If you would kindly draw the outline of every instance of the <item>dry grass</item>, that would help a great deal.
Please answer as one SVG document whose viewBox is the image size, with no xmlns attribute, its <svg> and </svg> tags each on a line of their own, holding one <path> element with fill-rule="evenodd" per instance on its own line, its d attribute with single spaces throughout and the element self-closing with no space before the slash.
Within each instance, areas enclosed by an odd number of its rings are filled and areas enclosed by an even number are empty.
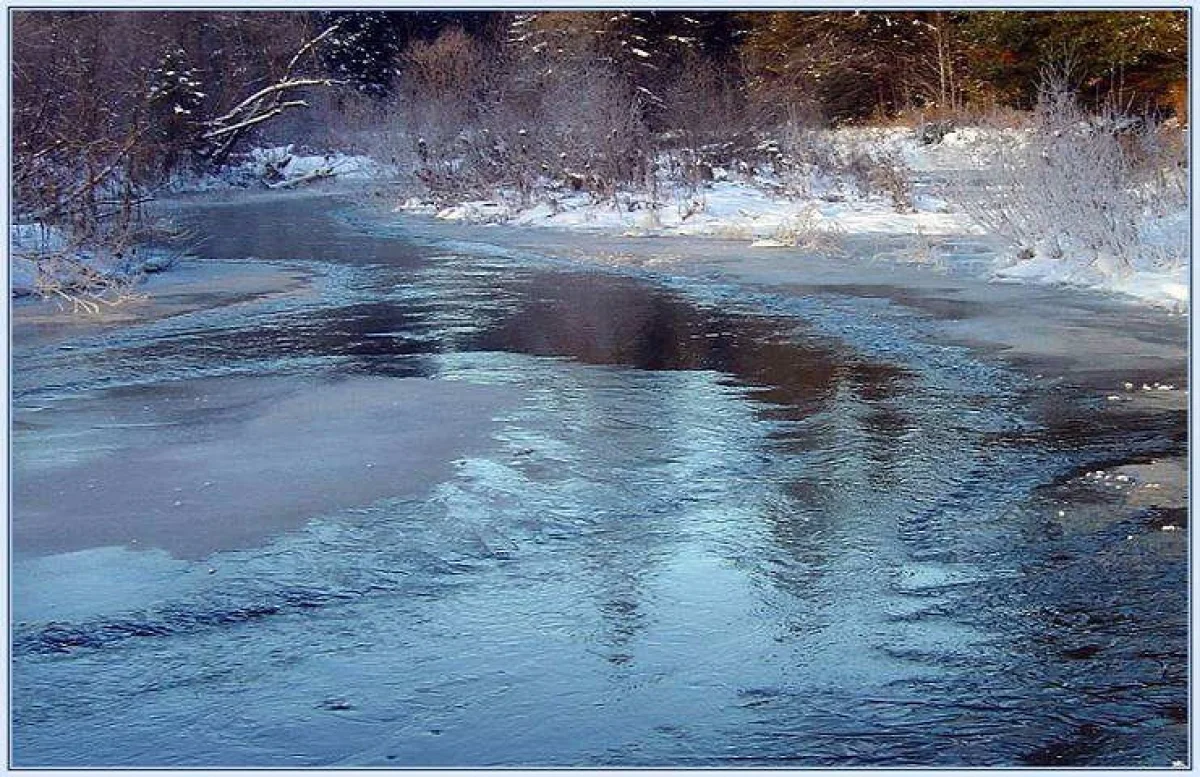
<svg viewBox="0 0 1200 777">
<path fill-rule="evenodd" d="M 777 242 L 822 255 L 842 255 L 846 253 L 844 244 L 845 230 L 835 222 L 824 219 L 814 206 L 809 206 L 800 213 L 789 217 L 774 230 L 770 239 Z"/>
</svg>

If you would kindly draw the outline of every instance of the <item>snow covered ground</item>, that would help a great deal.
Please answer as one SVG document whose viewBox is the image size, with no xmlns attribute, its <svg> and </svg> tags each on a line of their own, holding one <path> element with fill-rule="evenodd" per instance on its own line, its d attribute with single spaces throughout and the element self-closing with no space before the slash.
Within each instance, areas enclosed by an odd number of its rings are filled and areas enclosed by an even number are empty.
<svg viewBox="0 0 1200 777">
<path fill-rule="evenodd" d="M 79 279 L 78 267 L 85 267 L 96 273 L 98 277 L 117 282 L 134 280 L 139 276 L 164 270 L 174 262 L 174 257 L 168 253 L 139 246 L 123 252 L 73 247 L 61 229 L 31 224 L 14 224 L 10 228 L 8 273 L 10 293 L 18 297 L 34 295 L 40 289 L 57 287 L 68 288 Z M 69 257 L 69 261 L 59 261 L 56 257 Z"/>
<path fill-rule="evenodd" d="M 1070 257 L 1057 258 L 1039 250 L 1032 257 L 1017 259 L 1001 256 L 994 271 L 994 279 L 1004 282 L 1031 282 L 1070 285 L 1116 292 L 1132 296 L 1148 303 L 1184 311 L 1189 307 L 1190 291 L 1190 266 L 1186 263 L 1158 267 L 1149 257 L 1139 257 L 1132 269 L 1126 270 L 1071 261 Z M 1190 213 L 1181 211 L 1162 221 L 1172 225 L 1181 232 L 1173 241 L 1186 240 L 1190 223 Z"/>
<path fill-rule="evenodd" d="M 984 230 L 954 201 L 955 181 L 983 168 L 996 133 L 1016 137 L 1020 131 L 963 128 L 949 133 L 937 143 L 926 144 L 909 128 L 856 128 L 839 130 L 827 139 L 838 150 L 865 149 L 897 161 L 912 180 L 911 205 L 898 207 L 890 194 L 879 191 L 865 193 L 851 181 L 815 174 L 800 182 L 764 168 L 750 174 L 714 167 L 713 180 L 700 187 L 686 187 L 664 178 L 654 203 L 644 194 L 623 194 L 601 201 L 589 193 L 548 187 L 523 206 L 514 192 L 495 192 L 491 199 L 462 201 L 449 207 L 437 207 L 431 200 L 412 197 L 399 204 L 397 211 L 428 213 L 449 221 L 480 224 L 497 223 L 626 236 L 696 236 L 743 240 L 752 248 L 763 250 L 797 247 L 813 252 L 838 253 L 846 237 L 867 234 L 912 235 L 916 252 L 934 236 L 984 234 Z M 1153 305 L 1185 310 L 1189 304 L 1189 260 L 1190 212 L 1182 207 L 1140 224 L 1146 256 L 1134 258 L 1128 268 L 1071 253 L 998 251 L 990 266 L 993 279 L 1004 282 L 1063 284 L 1127 294 Z M 329 179 L 366 183 L 396 180 L 398 170 L 361 155 L 305 153 L 289 145 L 250 151 L 217 175 L 176 179 L 171 188 L 178 193 L 252 188 L 285 189 Z M 13 290 L 28 292 L 34 283 L 34 265 L 19 258 L 33 250 L 50 250 L 61 237 L 28 225 L 17 225 L 9 236 Z M 1163 255 L 1176 257 L 1164 264 Z"/>
<path fill-rule="evenodd" d="M 173 181 L 172 190 L 179 192 L 193 192 L 219 190 L 234 188 L 289 188 L 322 179 L 335 178 L 343 180 L 375 180 L 394 177 L 395 170 L 366 156 L 340 153 L 305 153 L 293 144 L 283 146 L 254 149 L 238 157 L 218 173 L 210 173 L 200 176 L 182 176 Z"/>
<path fill-rule="evenodd" d="M 687 235 L 746 240 L 753 249 L 792 247 L 836 252 L 844 236 L 867 234 L 913 235 L 918 246 L 924 237 L 985 233 L 951 197 L 955 186 L 946 184 L 956 176 L 968 175 L 986 163 L 990 132 L 1018 136 L 1020 131 L 965 128 L 949 133 L 939 143 L 925 144 L 908 128 L 857 128 L 838 131 L 833 143 L 883 151 L 902 161 L 914 179 L 912 209 L 897 208 L 888 194 L 860 195 L 847 181 L 811 180 L 799 197 L 771 175 L 738 176 L 716 168 L 713 182 L 695 191 L 663 185 L 655 207 L 643 197 L 621 196 L 599 202 L 585 192 L 553 192 L 531 205 L 520 206 L 514 193 L 498 192 L 493 199 L 465 201 L 442 209 L 421 198 L 410 198 L 399 206 L 400 211 L 435 214 L 440 219 L 469 223 L 504 223 L 595 233 L 647 236 Z M 1188 307 L 1190 267 L 1186 257 L 1191 215 L 1184 207 L 1140 225 L 1147 256 L 1133 258 L 1131 269 L 1083 258 L 1083 252 L 1056 257 L 1045 251 L 1019 257 L 1015 250 L 996 254 L 990 270 L 997 281 L 1071 285 L 1131 295 L 1147 303 L 1178 309 Z M 1163 266 L 1162 255 L 1171 253 L 1178 259 Z"/>
<path fill-rule="evenodd" d="M 762 247 L 793 245 L 806 236 L 858 232 L 949 234 L 973 230 L 965 215 L 950 212 L 944 202 L 932 197 L 921 197 L 915 213 L 900 213 L 883 197 L 849 200 L 837 195 L 807 199 L 791 199 L 772 194 L 761 181 L 717 181 L 699 192 L 653 207 L 644 202 L 594 202 L 587 194 L 575 193 L 521 209 L 495 201 L 470 201 L 435 212 L 440 219 L 470 222 L 505 222 L 513 224 L 632 235 L 681 235 L 747 239 Z M 419 200 L 409 200 L 401 209 L 429 212 L 429 206 Z"/>
<path fill-rule="evenodd" d="M 435 213 L 441 219 L 476 223 L 506 223 L 628 235 L 677 235 L 746 238 L 761 247 L 792 246 L 807 234 L 884 233 L 941 235 L 978 232 L 966 215 L 926 188 L 918 186 L 912 212 L 902 212 L 886 194 L 857 195 L 852 182 L 817 176 L 803 182 L 804 194 L 797 197 L 789 182 L 765 170 L 748 177 L 715 167 L 713 181 L 697 191 L 663 181 L 657 207 L 651 207 L 644 197 L 625 197 L 599 202 L 586 193 L 555 193 L 543 201 L 524 208 L 510 204 L 502 191 L 496 199 L 468 201 L 441 210 L 416 197 L 400 205 L 401 210 Z M 870 143 L 874 148 L 900 152 L 904 163 L 918 176 L 966 165 L 970 152 L 949 141 L 928 150 L 918 150 L 919 144 L 908 129 L 863 130 L 840 130 L 836 139 L 842 143 Z"/>
</svg>

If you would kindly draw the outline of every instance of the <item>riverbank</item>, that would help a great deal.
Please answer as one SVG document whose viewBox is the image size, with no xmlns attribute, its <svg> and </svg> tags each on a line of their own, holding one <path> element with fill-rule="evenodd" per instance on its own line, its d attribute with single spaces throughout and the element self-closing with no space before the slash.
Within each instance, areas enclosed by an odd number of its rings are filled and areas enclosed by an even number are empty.
<svg viewBox="0 0 1200 777">
<path fill-rule="evenodd" d="M 350 192 L 394 210 L 393 219 L 416 215 L 464 225 L 527 227 L 583 238 L 712 239 L 740 244 L 748 258 L 795 247 L 833 261 L 873 241 L 887 246 L 874 254 L 881 268 L 921 263 L 999 283 L 1072 288 L 1123 296 L 1136 302 L 1185 314 L 1190 304 L 1190 266 L 1187 260 L 1190 215 L 1185 202 L 1157 202 L 1145 212 L 1120 216 L 1136 221 L 1134 245 L 1125 245 L 1122 259 L 1082 247 L 1064 224 L 1064 233 L 1018 249 L 979 225 L 999 205 L 977 203 L 979 189 L 1013 187 L 1013 181 L 991 179 L 998 165 L 1030 141 L 1029 130 L 963 127 L 949 131 L 935 141 L 908 127 L 855 127 L 815 134 L 812 140 L 836 158 L 871 160 L 869 170 L 825 169 L 807 162 L 790 171 L 788 166 L 735 164 L 709 168 L 708 179 L 687 182 L 674 173 L 660 172 L 652 192 L 618 190 L 605 198 L 544 179 L 529 193 L 499 189 L 484 193 L 431 196 L 414 178 L 414 172 L 361 155 L 305 152 L 292 145 L 251 150 L 226 169 L 197 178 L 180 178 L 171 185 L 175 196 L 194 200 L 211 196 L 257 199 L 335 191 Z M 29 273 L 20 268 L 14 290 L 31 289 Z M 13 245 L 28 241 L 30 229 L 14 227 Z M 957 250 L 964 242 L 974 246 L 967 256 Z M 1163 177 L 1178 177 L 1178 170 L 1162 170 Z M 881 186 L 879 176 L 893 184 Z"/>
<path fill-rule="evenodd" d="M 887 263 L 923 263 L 964 268 L 953 244 L 967 238 L 987 246 L 987 255 L 964 266 L 981 278 L 999 282 L 1073 288 L 1125 295 L 1144 304 L 1185 312 L 1190 302 L 1190 277 L 1187 251 L 1190 217 L 1186 202 L 1155 203 L 1154 213 L 1123 213 L 1121 217 L 1135 219 L 1136 246 L 1123 246 L 1128 255 L 1120 259 L 1084 248 L 1072 234 L 1080 225 L 1060 225 L 1061 235 L 1043 235 L 1037 246 L 1015 247 L 992 234 L 977 220 L 998 218 L 1000 204 L 980 201 L 980 187 L 1017 192 L 1021 187 L 997 174 L 996 167 L 1015 163 L 1006 156 L 1032 140 L 1028 130 L 964 127 L 952 130 L 934 143 L 907 127 L 841 128 L 818 136 L 835 155 L 872 161 L 870 175 L 818 168 L 784 173 L 769 165 L 714 168 L 710 180 L 688 183 L 667 177 L 657 183 L 655 193 L 619 192 L 607 198 L 552 187 L 531 198 L 499 189 L 487 198 L 448 203 L 418 196 L 405 197 L 396 212 L 424 214 L 455 223 L 536 227 L 582 235 L 667 238 L 706 237 L 740 242 L 750 255 L 795 247 L 832 258 L 855 250 L 862 242 L 887 235 L 892 244 L 885 258 Z"/>
<path fill-rule="evenodd" d="M 39 346 L 84 335 L 184 314 L 208 308 L 248 303 L 269 298 L 306 293 L 311 274 L 300 266 L 267 265 L 251 261 L 229 262 L 198 262 L 193 259 L 178 262 L 169 270 L 149 276 L 130 294 L 115 304 L 100 306 L 95 313 L 80 313 L 53 299 L 26 298 L 10 303 L 12 341 L 23 346 Z"/>
</svg>

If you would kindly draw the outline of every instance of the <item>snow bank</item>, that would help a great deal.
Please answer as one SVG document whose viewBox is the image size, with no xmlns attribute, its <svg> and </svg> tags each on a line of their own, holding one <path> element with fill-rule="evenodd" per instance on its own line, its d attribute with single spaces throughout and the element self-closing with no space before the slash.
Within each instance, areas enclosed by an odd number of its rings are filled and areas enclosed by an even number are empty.
<svg viewBox="0 0 1200 777">
<path fill-rule="evenodd" d="M 1103 291 L 1112 291 L 1132 296 L 1154 305 L 1184 311 L 1190 306 L 1189 267 L 1183 266 L 1163 270 L 1143 269 L 1110 274 L 1093 266 L 1064 261 L 1060 258 L 1050 258 L 1043 255 L 1036 255 L 1031 258 L 1019 261 L 995 271 L 995 278 L 1000 281 L 1017 282 L 1033 282 L 1045 284 L 1075 286 Z"/>
<path fill-rule="evenodd" d="M 531 206 L 517 206 L 515 193 L 498 192 L 495 198 L 460 203 L 440 210 L 419 199 L 409 199 L 397 209 L 409 212 L 434 212 L 441 219 L 471 223 L 508 223 L 582 231 L 632 234 L 708 236 L 788 243 L 786 238 L 800 222 L 853 234 L 871 233 L 943 235 L 980 232 L 967 216 L 924 183 L 924 173 L 976 169 L 986 157 L 988 131 L 970 128 L 951 131 L 937 144 L 925 144 L 910 128 L 847 128 L 831 134 L 830 144 L 844 154 L 856 148 L 894 155 L 918 177 L 912 212 L 900 212 L 889 197 L 879 194 L 864 196 L 854 193 L 854 184 L 816 173 L 802 183 L 803 195 L 797 195 L 769 167 L 735 180 L 726 170 L 714 169 L 714 181 L 692 193 L 667 180 L 660 184 L 663 193 L 656 204 L 644 197 L 623 195 L 601 202 L 585 193 L 553 192 Z"/>
<path fill-rule="evenodd" d="M 995 270 L 994 277 L 1002 281 L 1068 285 L 1127 294 L 1150 304 L 1180 310 L 1188 309 L 1190 300 L 1189 232 L 1190 216 L 1187 210 L 1180 210 L 1161 217 L 1148 219 L 1139 227 L 1145 251 L 1133 260 L 1131 266 L 1124 266 L 1113 257 L 1102 255 L 1093 259 L 1091 253 L 1082 248 L 1073 251 L 1069 244 L 1065 249 L 1039 245 L 1030 256 L 1009 259 Z"/>
<path fill-rule="evenodd" d="M 182 176 L 171 185 L 175 192 L 191 192 L 254 187 L 285 188 L 316 180 L 335 177 L 342 180 L 366 181 L 395 177 L 395 169 L 365 156 L 340 153 L 300 153 L 293 144 L 269 148 L 256 148 L 238 157 L 219 171 L 199 176 Z"/>
<path fill-rule="evenodd" d="M 72 246 L 62 229 L 35 224 L 15 224 L 10 227 L 8 276 L 12 297 L 32 296 L 44 285 L 70 286 L 78 279 L 81 272 L 94 272 L 97 276 L 115 281 L 134 281 L 140 276 L 165 270 L 175 262 L 176 257 L 163 251 L 137 246 L 122 252 L 114 252 L 101 248 Z M 70 261 L 55 261 L 55 256 L 62 256 Z"/>
<path fill-rule="evenodd" d="M 856 235 L 913 235 L 919 240 L 934 236 L 986 234 L 953 200 L 956 183 L 984 170 L 998 147 L 1017 147 L 1028 141 L 1027 130 L 966 127 L 949 130 L 938 142 L 927 143 L 910 128 L 891 128 L 849 128 L 836 131 L 828 140 L 842 152 L 865 149 L 901 160 L 913 179 L 912 211 L 902 213 L 887 195 L 859 196 L 847 183 L 816 174 L 801 186 L 787 186 L 769 168 L 740 178 L 721 169 L 705 187 L 693 190 L 662 180 L 658 202 L 651 202 L 646 195 L 622 194 L 600 202 L 587 193 L 548 190 L 533 204 L 521 205 L 515 192 L 497 192 L 491 199 L 466 201 L 442 209 L 414 197 L 396 208 L 400 211 L 428 213 L 445 220 L 479 224 L 505 223 L 583 232 L 643 236 L 681 235 L 746 240 L 750 248 L 799 248 L 835 252 L 844 237 Z M 986 271 L 997 281 L 1071 285 L 1126 294 L 1151 304 L 1180 309 L 1189 305 L 1189 213 L 1185 209 L 1145 220 L 1139 227 L 1146 253 L 1130 266 L 1061 245 L 1019 258 L 997 252 Z"/>
<path fill-rule="evenodd" d="M 963 214 L 950 212 L 944 202 L 934 197 L 920 197 L 914 213 L 899 213 L 885 197 L 851 200 L 811 198 L 786 200 L 751 182 L 718 182 L 692 196 L 652 203 L 642 198 L 620 196 L 600 202 L 585 194 L 558 195 L 526 207 L 506 204 L 503 200 L 475 200 L 438 210 L 426 202 L 412 198 L 398 207 L 399 211 L 433 213 L 440 219 L 469 223 L 508 223 L 525 226 L 543 226 L 576 231 L 641 235 L 677 235 L 780 240 L 803 227 L 860 233 L 951 234 L 975 231 Z"/>
</svg>

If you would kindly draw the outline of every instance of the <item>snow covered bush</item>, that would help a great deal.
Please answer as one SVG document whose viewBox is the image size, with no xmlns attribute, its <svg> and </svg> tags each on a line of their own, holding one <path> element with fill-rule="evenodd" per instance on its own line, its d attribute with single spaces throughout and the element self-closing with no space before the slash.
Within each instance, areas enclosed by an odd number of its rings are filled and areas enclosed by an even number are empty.
<svg viewBox="0 0 1200 777">
<path fill-rule="evenodd" d="M 899 154 L 893 150 L 885 147 L 860 144 L 850 148 L 845 156 L 842 168 L 855 182 L 861 195 L 883 194 L 890 198 L 897 212 L 914 212 L 912 173 Z"/>
<path fill-rule="evenodd" d="M 36 296 L 70 306 L 74 312 L 98 313 L 104 307 L 113 307 L 140 297 L 135 289 L 143 276 L 166 269 L 174 262 L 174 256 L 159 248 L 149 248 L 141 243 L 152 236 L 146 228 L 121 242 L 96 243 L 83 240 L 64 229 L 37 224 L 25 223 L 11 226 L 9 235 L 10 285 L 14 296 Z"/>
<path fill-rule="evenodd" d="M 1120 276 L 1136 268 L 1171 268 L 1188 261 L 1187 230 L 1156 230 L 1155 221 L 1187 207 L 1185 158 L 1168 139 L 1169 130 L 1110 110 L 1095 116 L 1084 111 L 1061 79 L 1050 78 L 1043 84 L 1030 126 L 1023 132 L 988 136 L 987 161 L 977 178 L 958 182 L 954 196 L 974 220 L 1012 245 L 1019 260 L 1059 261 L 1085 266 L 1105 276 Z"/>
<path fill-rule="evenodd" d="M 784 219 L 769 238 L 763 241 L 756 241 L 758 246 L 773 245 L 796 247 L 809 252 L 825 255 L 837 256 L 845 253 L 844 243 L 845 231 L 834 221 L 823 218 L 815 207 L 809 206 L 803 210 Z"/>
<path fill-rule="evenodd" d="M 879 138 L 853 136 L 844 131 L 811 128 L 788 125 L 780 133 L 781 143 L 767 143 L 760 146 L 770 155 L 773 167 L 783 178 L 785 191 L 792 196 L 804 197 L 819 196 L 842 199 L 852 196 L 862 198 L 878 196 L 888 198 L 897 212 L 910 213 L 914 211 L 913 190 L 913 174 L 898 151 Z"/>
</svg>

